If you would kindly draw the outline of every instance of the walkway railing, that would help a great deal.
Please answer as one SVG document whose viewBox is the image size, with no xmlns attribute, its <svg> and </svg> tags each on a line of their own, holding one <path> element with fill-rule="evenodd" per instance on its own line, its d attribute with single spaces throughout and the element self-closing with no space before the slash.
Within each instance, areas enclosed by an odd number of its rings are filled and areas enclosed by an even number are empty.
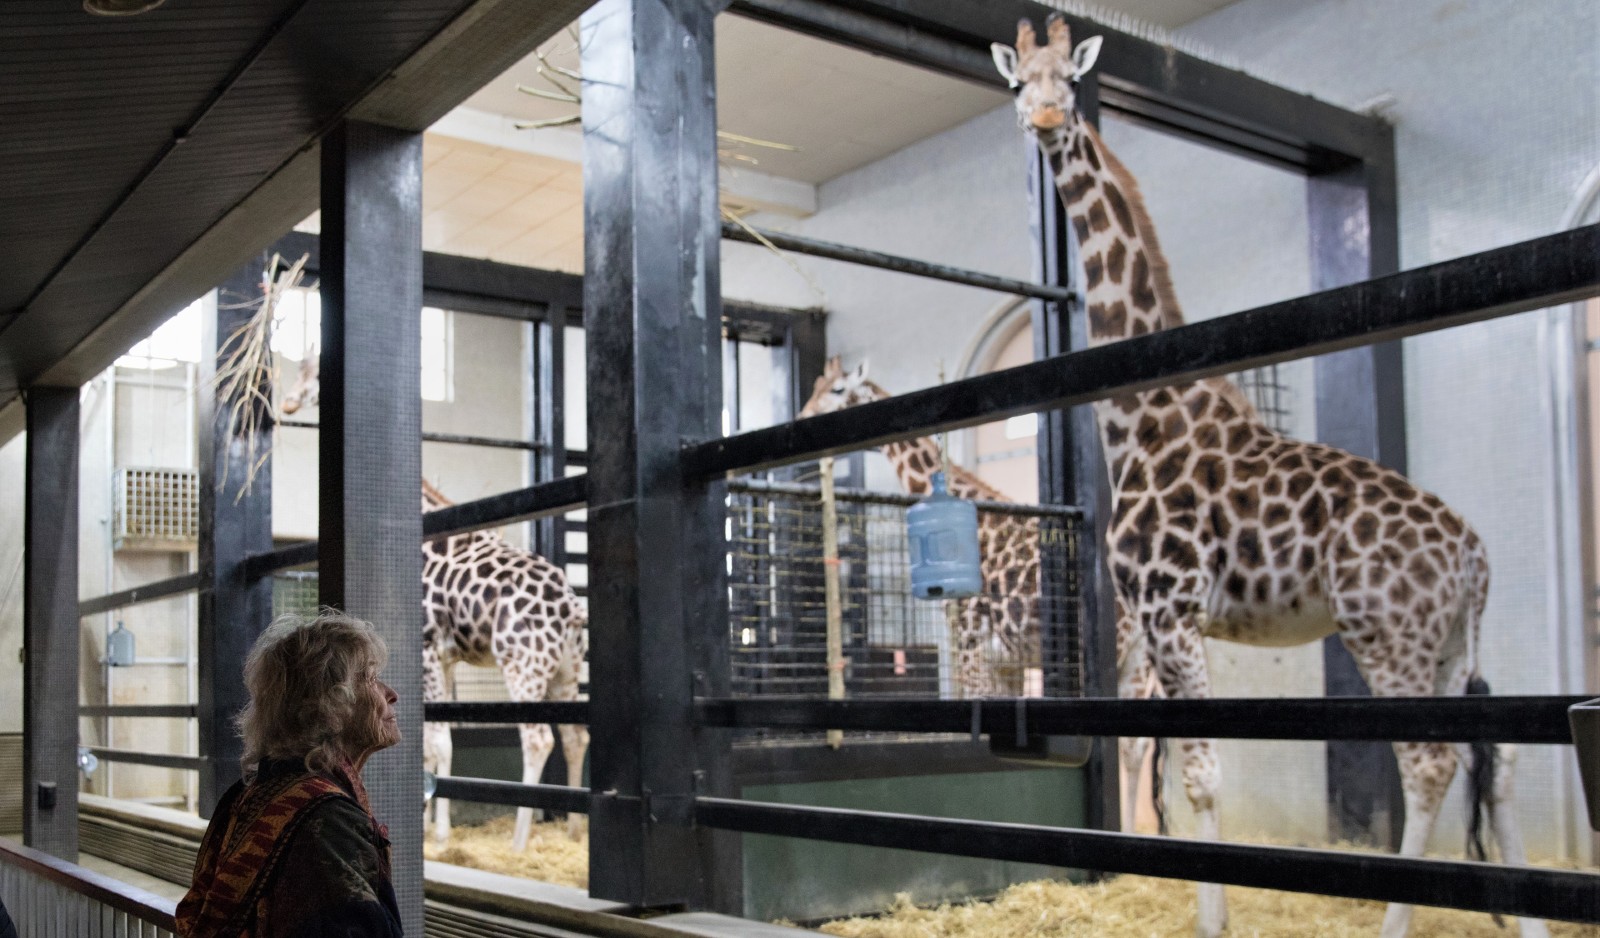
<svg viewBox="0 0 1600 938">
<path fill-rule="evenodd" d="M 0 840 L 0 898 L 17 927 L 21 938 L 169 938 L 175 933 L 174 902 L 74 864 L 9 841 Z"/>
</svg>

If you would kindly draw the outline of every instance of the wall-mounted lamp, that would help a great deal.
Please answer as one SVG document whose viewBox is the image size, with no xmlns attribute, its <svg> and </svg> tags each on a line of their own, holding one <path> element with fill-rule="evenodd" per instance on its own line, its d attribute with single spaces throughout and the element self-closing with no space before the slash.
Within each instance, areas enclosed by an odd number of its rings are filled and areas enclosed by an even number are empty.
<svg viewBox="0 0 1600 938">
<path fill-rule="evenodd" d="M 78 750 L 77 763 L 79 770 L 87 777 L 91 777 L 98 767 L 98 759 L 89 748 L 80 746 Z"/>
</svg>

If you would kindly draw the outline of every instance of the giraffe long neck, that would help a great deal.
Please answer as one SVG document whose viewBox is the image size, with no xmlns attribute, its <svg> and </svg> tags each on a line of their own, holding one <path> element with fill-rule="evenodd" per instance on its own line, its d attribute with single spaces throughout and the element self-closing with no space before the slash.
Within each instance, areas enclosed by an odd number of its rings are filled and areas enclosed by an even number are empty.
<svg viewBox="0 0 1600 938">
<path fill-rule="evenodd" d="M 1094 346 L 1183 325 L 1184 319 L 1170 280 L 1167 263 L 1135 178 L 1106 146 L 1091 124 L 1079 119 L 1071 132 L 1041 143 L 1049 157 L 1059 193 L 1078 238 L 1084 271 L 1084 293 L 1089 345 Z M 1106 463 L 1115 487 L 1129 465 L 1129 455 L 1152 456 L 1187 431 L 1195 412 L 1185 413 L 1184 398 L 1196 393 L 1192 385 L 1125 395 L 1095 403 Z M 1249 424 L 1252 430 L 1264 429 L 1247 399 L 1229 381 L 1219 378 L 1201 382 L 1204 388 L 1222 400 L 1211 416 L 1218 424 Z"/>
<path fill-rule="evenodd" d="M 1183 317 L 1170 282 L 1167 264 L 1135 180 L 1086 121 L 1078 120 L 1072 133 L 1046 147 L 1061 197 L 1078 237 L 1084 269 L 1084 283 L 1090 345 L 1098 345 L 1184 324 Z"/>
</svg>

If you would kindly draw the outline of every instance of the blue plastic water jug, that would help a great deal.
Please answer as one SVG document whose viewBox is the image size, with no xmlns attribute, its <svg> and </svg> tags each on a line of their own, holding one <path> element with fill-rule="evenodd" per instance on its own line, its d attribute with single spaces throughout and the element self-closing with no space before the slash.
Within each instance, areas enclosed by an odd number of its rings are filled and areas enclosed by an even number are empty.
<svg viewBox="0 0 1600 938">
<path fill-rule="evenodd" d="M 910 544 L 912 589 L 914 596 L 920 599 L 959 599 L 978 595 L 982 588 L 976 506 L 948 493 L 944 472 L 935 472 L 932 478 L 932 493 L 907 511 L 908 539 Z"/>
</svg>

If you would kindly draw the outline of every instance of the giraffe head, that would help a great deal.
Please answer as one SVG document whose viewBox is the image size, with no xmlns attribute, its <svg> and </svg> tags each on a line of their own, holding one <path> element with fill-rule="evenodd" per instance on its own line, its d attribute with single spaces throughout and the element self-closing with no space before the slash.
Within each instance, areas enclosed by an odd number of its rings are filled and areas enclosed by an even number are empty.
<svg viewBox="0 0 1600 938">
<path fill-rule="evenodd" d="M 1103 37 L 1091 37 L 1073 48 L 1067 23 L 1060 14 L 1052 14 L 1047 20 L 1047 42 L 1043 45 L 1038 45 L 1033 24 L 1025 18 L 1019 22 L 1015 48 L 996 43 L 990 47 L 997 68 L 1016 93 L 1016 106 L 1021 127 L 1039 137 L 1041 143 L 1066 137 L 1078 119 L 1075 96 L 1076 82 L 1094 66 Z"/>
<path fill-rule="evenodd" d="M 847 374 L 843 369 L 839 355 L 828 360 L 823 374 L 816 379 L 812 395 L 797 416 L 803 418 L 836 411 L 880 398 L 885 394 L 866 379 L 867 365 L 865 359 Z"/>
<path fill-rule="evenodd" d="M 318 406 L 320 390 L 320 356 L 315 353 L 308 353 L 301 361 L 296 381 L 285 394 L 280 404 L 282 412 L 286 415 L 292 415 L 302 408 Z"/>
</svg>

